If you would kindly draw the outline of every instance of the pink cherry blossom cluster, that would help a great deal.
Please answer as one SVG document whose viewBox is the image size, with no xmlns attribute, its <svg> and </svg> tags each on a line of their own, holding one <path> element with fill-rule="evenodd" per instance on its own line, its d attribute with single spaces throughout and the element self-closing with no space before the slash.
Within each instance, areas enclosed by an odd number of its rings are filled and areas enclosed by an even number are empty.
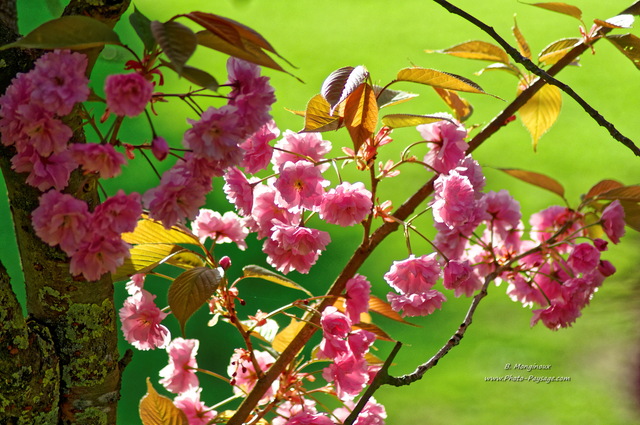
<svg viewBox="0 0 640 425">
<path fill-rule="evenodd" d="M 562 206 L 553 206 L 531 216 L 530 240 L 523 239 L 524 231 L 519 204 L 505 191 L 482 193 L 485 181 L 479 164 L 464 153 L 467 147 L 465 129 L 451 117 L 445 120 L 420 126 L 418 130 L 425 140 L 435 145 L 425 157 L 424 163 L 440 173 L 434 183 L 434 198 L 430 204 L 437 233 L 434 244 L 439 252 L 419 257 L 411 255 L 405 260 L 394 262 L 384 280 L 399 293 L 390 293 L 388 297 L 393 309 L 407 316 L 427 315 L 440 308 L 446 297 L 432 288 L 441 276 L 446 289 L 453 290 L 455 296 L 471 296 L 482 287 L 485 278 L 502 266 L 496 280 L 508 282 L 508 295 L 526 306 L 538 305 L 543 308 L 534 310 L 532 325 L 541 320 L 548 328 L 557 329 L 571 325 L 580 314 L 606 276 L 613 274 L 615 269 L 609 262 L 600 258 L 600 252 L 606 250 L 607 243 L 600 239 L 591 240 L 586 230 L 588 225 L 583 214 Z M 617 244 L 624 233 L 624 210 L 617 199 L 604 209 L 599 223 L 611 241 Z"/>
</svg>

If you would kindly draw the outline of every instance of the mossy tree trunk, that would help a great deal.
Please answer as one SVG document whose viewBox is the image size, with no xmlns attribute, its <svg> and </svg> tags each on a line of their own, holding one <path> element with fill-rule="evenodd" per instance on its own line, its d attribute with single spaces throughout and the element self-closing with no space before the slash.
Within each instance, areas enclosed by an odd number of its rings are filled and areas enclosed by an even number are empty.
<svg viewBox="0 0 640 425">
<path fill-rule="evenodd" d="M 21 307 L 13 291 L 5 267 L 0 263 L 0 400 L 0 424 L 111 424 L 116 422 L 116 408 L 120 393 L 121 375 L 126 362 L 121 360 L 117 349 L 117 330 L 112 282 L 108 274 L 93 283 L 69 275 L 69 259 L 61 250 L 46 245 L 35 235 L 31 222 L 31 213 L 37 206 L 40 192 L 25 183 L 25 175 L 12 172 L 10 160 L 15 151 L 0 145 L 0 164 L 6 184 L 26 288 L 28 317 L 23 317 Z M 86 14 L 113 26 L 128 6 L 129 0 L 86 0 L 72 0 L 65 10 L 66 15 Z M 39 52 L 11 49 L 0 53 L 0 58 L 6 65 L 0 68 L 0 93 L 4 93 L 15 73 L 29 71 Z M 93 208 L 99 201 L 95 181 L 75 172 L 65 192 L 84 200 Z M 18 38 L 14 0 L 0 0 L 0 45 Z M 86 139 L 81 129 L 75 132 L 72 142 L 83 143 Z M 99 50 L 85 51 L 93 64 Z M 65 119 L 72 125 L 80 120 L 72 114 Z"/>
</svg>

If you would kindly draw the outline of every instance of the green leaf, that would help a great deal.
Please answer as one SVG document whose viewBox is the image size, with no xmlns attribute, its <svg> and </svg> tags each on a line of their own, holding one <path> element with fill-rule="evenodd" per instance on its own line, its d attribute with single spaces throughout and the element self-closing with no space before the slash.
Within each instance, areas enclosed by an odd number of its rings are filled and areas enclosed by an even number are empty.
<svg viewBox="0 0 640 425">
<path fill-rule="evenodd" d="M 640 38 L 632 34 L 621 34 L 619 35 L 610 35 L 606 36 L 607 41 L 608 40 L 630 60 L 632 61 L 636 68 L 640 69 Z"/>
<path fill-rule="evenodd" d="M 545 2 L 543 3 L 524 3 L 530 5 L 563 14 L 573 17 L 581 21 L 582 17 L 582 11 L 578 7 L 564 3 L 558 2 Z"/>
<path fill-rule="evenodd" d="M 555 123 L 560 112 L 562 103 L 561 90 L 556 86 L 546 84 L 535 94 L 520 108 L 519 113 L 521 120 L 531 135 L 534 152 L 536 150 L 538 141 L 543 134 Z"/>
<path fill-rule="evenodd" d="M 353 143 L 354 151 L 357 152 L 362 144 L 368 139 L 372 137 L 377 125 L 378 119 L 378 107 L 375 94 L 371 85 L 367 83 L 361 83 L 353 92 L 349 94 L 345 101 L 344 112 L 344 123 L 348 130 Z"/>
<path fill-rule="evenodd" d="M 114 44 L 121 45 L 119 37 L 115 32 L 101 21 L 89 17 L 77 16 L 66 16 L 46 22 L 38 27 L 22 38 L 12 43 L 0 47 L 0 51 L 13 47 L 47 49 L 62 49 L 81 50 L 108 44 Z"/>
<path fill-rule="evenodd" d="M 156 21 L 152 21 L 150 26 L 153 36 L 162 49 L 164 54 L 170 59 L 173 68 L 178 75 L 182 75 L 183 68 L 188 59 L 193 55 L 198 44 L 196 36 L 193 31 L 184 25 L 174 21 L 170 21 L 163 23 Z"/>
<path fill-rule="evenodd" d="M 174 280 L 169 289 L 168 294 L 168 300 L 171 311 L 179 322 L 183 335 L 186 323 L 193 313 L 199 309 L 217 290 L 222 278 L 220 270 L 207 267 L 198 267 L 186 271 L 181 274 Z"/>
<path fill-rule="evenodd" d="M 419 83 L 450 90 L 459 91 L 482 94 L 487 94 L 481 87 L 472 81 L 463 77 L 457 75 L 426 68 L 414 67 L 401 69 L 397 74 L 396 81 L 403 81 Z"/>
<path fill-rule="evenodd" d="M 356 67 L 344 67 L 332 72 L 323 82 L 320 93 L 330 106 L 330 114 L 332 114 L 337 106 L 342 102 L 357 88 L 368 78 L 369 74 L 364 66 L 360 65 Z"/>
<path fill-rule="evenodd" d="M 130 256 L 124 260 L 123 264 L 112 275 L 113 281 L 120 281 L 128 278 L 133 274 L 150 272 L 161 264 L 166 263 L 185 269 L 196 267 L 203 266 L 204 262 L 201 257 L 194 252 L 183 248 L 174 244 L 141 244 L 133 246 L 130 250 Z"/>
<path fill-rule="evenodd" d="M 500 47 L 488 42 L 478 40 L 474 40 L 463 43 L 441 50 L 426 50 L 427 53 L 431 53 L 435 52 L 463 58 L 489 61 L 494 62 L 500 62 L 506 64 L 510 62 L 508 54 Z"/>
<path fill-rule="evenodd" d="M 521 32 L 517 24 L 516 19 L 514 15 L 514 25 L 512 29 L 513 34 L 518 46 L 519 51 L 525 58 L 531 59 L 531 53 L 530 48 L 525 38 Z"/>
<path fill-rule="evenodd" d="M 211 75 L 205 71 L 198 68 L 192 67 L 185 64 L 182 69 L 181 77 L 199 86 L 213 91 L 217 91 L 219 87 L 217 80 Z M 177 72 L 175 68 L 172 63 L 165 61 L 161 59 L 162 64 L 169 67 Z"/>
<path fill-rule="evenodd" d="M 562 57 L 582 41 L 578 38 L 565 38 L 556 41 L 552 43 L 547 46 L 539 53 L 538 58 L 539 62 L 548 65 L 552 65 L 559 61 Z"/>
<path fill-rule="evenodd" d="M 131 25 L 140 39 L 142 41 L 146 51 L 150 52 L 154 49 L 157 44 L 150 27 L 151 21 L 144 15 L 134 6 L 134 12 L 129 16 L 129 20 Z"/>
<path fill-rule="evenodd" d="M 519 169 L 514 169 L 498 168 L 502 171 L 511 176 L 533 185 L 544 189 L 556 194 L 564 199 L 564 188 L 559 182 L 552 178 L 543 174 Z"/>
<path fill-rule="evenodd" d="M 122 234 L 122 239 L 127 243 L 132 244 L 157 243 L 180 244 L 178 243 L 194 244 L 203 247 L 197 237 L 187 228 L 181 225 L 176 225 L 166 230 L 161 223 L 150 218 L 147 214 L 143 214 L 136 227 L 133 232 Z"/>
<path fill-rule="evenodd" d="M 382 123 L 386 126 L 393 128 L 409 127 L 413 127 L 418 125 L 431 123 L 444 120 L 442 116 L 421 115 L 407 114 L 390 114 L 382 117 Z"/>
<path fill-rule="evenodd" d="M 317 94 L 308 102 L 304 113 L 305 123 L 303 131 L 308 132 L 323 132 L 335 130 L 343 126 L 343 119 L 344 105 L 332 114 L 330 112 L 330 105 L 321 94 Z"/>
<path fill-rule="evenodd" d="M 147 378 L 147 392 L 140 401 L 139 408 L 139 414 L 142 421 L 143 425 L 188 425 L 188 421 L 185 414 L 179 408 L 174 405 L 172 400 L 164 396 L 158 394 L 151 383 L 149 378 Z"/>
<path fill-rule="evenodd" d="M 377 99 L 378 108 L 396 105 L 407 101 L 418 96 L 418 94 L 386 88 L 382 91 L 383 87 L 374 84 L 373 88 Z"/>
<path fill-rule="evenodd" d="M 306 324 L 304 321 L 299 321 L 291 317 L 291 322 L 281 331 L 276 335 L 272 342 L 272 348 L 281 354 L 295 338 L 300 331 Z"/>
<path fill-rule="evenodd" d="M 313 294 L 297 283 L 276 273 L 262 267 L 255 265 L 248 265 L 243 267 L 243 278 L 257 278 L 275 283 L 279 285 L 294 289 L 296 289 L 304 292 L 312 298 Z"/>
</svg>

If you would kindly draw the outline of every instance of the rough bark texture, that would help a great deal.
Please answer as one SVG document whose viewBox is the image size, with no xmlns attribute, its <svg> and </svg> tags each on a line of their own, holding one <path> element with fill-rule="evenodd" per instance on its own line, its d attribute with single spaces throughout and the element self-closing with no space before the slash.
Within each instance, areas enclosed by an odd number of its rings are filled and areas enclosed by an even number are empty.
<svg viewBox="0 0 640 425">
<path fill-rule="evenodd" d="M 28 319 L 24 320 L 19 304 L 9 285 L 9 278 L 4 267 L 0 267 L 0 370 L 4 371 L 0 386 L 0 424 L 111 424 L 116 422 L 116 408 L 119 397 L 122 370 L 125 362 L 120 362 L 117 347 L 117 324 L 113 299 L 113 287 L 109 274 L 94 283 L 69 275 L 69 259 L 62 251 L 44 244 L 35 234 L 31 224 L 31 212 L 37 207 L 40 191 L 25 184 L 25 175 L 11 171 L 10 160 L 14 153 L 13 148 L 0 147 L 0 164 L 6 183 L 26 287 Z M 64 14 L 84 14 L 114 25 L 128 6 L 128 0 L 72 1 Z M 15 74 L 31 68 L 37 53 L 11 49 L 0 53 L 0 58 L 7 66 L 0 68 L 0 94 L 4 92 Z M 96 181 L 74 172 L 66 192 L 86 201 L 93 207 L 98 203 Z M 0 43 L 5 44 L 17 38 L 15 32 L 0 19 Z M 85 140 L 82 131 L 75 132 L 72 142 L 82 144 Z M 74 128 L 78 128 L 79 117 L 72 115 L 65 120 Z M 90 63 L 94 62 L 100 49 L 84 52 L 90 56 Z"/>
</svg>

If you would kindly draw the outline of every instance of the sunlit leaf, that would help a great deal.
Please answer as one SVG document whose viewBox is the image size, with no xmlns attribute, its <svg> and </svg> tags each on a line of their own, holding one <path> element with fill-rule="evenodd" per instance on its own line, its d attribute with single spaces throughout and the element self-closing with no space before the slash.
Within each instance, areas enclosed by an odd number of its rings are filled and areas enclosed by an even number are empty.
<svg viewBox="0 0 640 425">
<path fill-rule="evenodd" d="M 374 333 L 376 336 L 376 338 L 381 340 L 394 342 L 396 341 L 392 338 L 378 326 L 372 323 L 360 323 L 352 325 L 355 328 L 362 329 Z"/>
<path fill-rule="evenodd" d="M 13 47 L 46 49 L 62 49 L 81 50 L 108 44 L 121 44 L 119 37 L 114 31 L 101 21 L 85 16 L 74 15 L 72 16 L 66 16 L 49 21 L 36 28 L 24 37 L 12 43 L 0 47 L 0 51 Z"/>
<path fill-rule="evenodd" d="M 541 87 L 539 91 L 535 94 L 520 108 L 519 113 L 521 120 L 531 135 L 534 152 L 536 150 L 539 139 L 555 122 L 560 113 L 562 101 L 561 92 L 559 88 L 552 85 L 546 84 Z"/>
<path fill-rule="evenodd" d="M 379 298 L 372 295 L 369 300 L 368 304 L 370 312 L 374 312 L 392 320 L 396 321 L 413 326 L 418 326 L 404 320 L 401 315 L 392 309 L 390 304 L 386 302 Z"/>
<path fill-rule="evenodd" d="M 603 27 L 610 28 L 623 28 L 628 29 L 632 27 L 635 19 L 633 15 L 629 14 L 621 14 L 608 19 L 604 21 L 598 19 L 594 19 L 594 23 Z"/>
<path fill-rule="evenodd" d="M 518 47 L 519 51 L 521 55 L 531 60 L 531 52 L 528 43 L 518 27 L 517 22 L 514 15 L 514 25 L 512 31 L 516 40 Z"/>
<path fill-rule="evenodd" d="M 585 200 L 591 199 L 601 194 L 617 188 L 623 187 L 624 185 L 618 181 L 605 179 L 597 183 L 592 187 L 590 189 L 585 196 Z"/>
<path fill-rule="evenodd" d="M 148 52 L 152 51 L 156 45 L 156 41 L 152 33 L 150 25 L 151 25 L 151 21 L 144 15 L 134 6 L 134 11 L 129 17 L 129 21 L 136 33 L 143 43 L 145 48 Z"/>
<path fill-rule="evenodd" d="M 272 344 L 272 348 L 278 352 L 282 353 L 289 345 L 295 338 L 300 331 L 306 324 L 304 321 L 299 321 L 293 318 L 291 318 L 290 324 L 286 326 L 283 330 L 278 333 L 273 340 Z"/>
<path fill-rule="evenodd" d="M 161 264 L 166 263 L 186 269 L 203 266 L 204 263 L 200 256 L 193 252 L 185 249 L 178 245 L 154 243 L 155 244 L 142 244 L 133 246 L 130 250 L 130 256 L 124 260 L 123 264 L 112 275 L 113 282 L 128 279 L 131 275 L 139 273 L 147 273 L 151 271 Z"/>
<path fill-rule="evenodd" d="M 500 168 L 500 170 L 511 176 L 533 185 L 544 189 L 556 194 L 563 198 L 564 198 L 564 188 L 559 182 L 552 178 L 543 174 L 525 170 Z"/>
<path fill-rule="evenodd" d="M 334 111 L 333 116 L 330 112 L 330 104 L 323 98 L 321 94 L 317 94 L 308 102 L 304 112 L 305 122 L 303 131 L 310 132 L 323 132 L 336 130 L 343 125 L 343 117 L 341 113 Z"/>
<path fill-rule="evenodd" d="M 435 52 L 468 59 L 484 60 L 494 62 L 509 63 L 509 55 L 500 47 L 488 42 L 478 40 L 474 40 L 463 43 L 441 50 L 426 50 L 427 53 Z"/>
<path fill-rule="evenodd" d="M 143 425 L 188 425 L 188 421 L 183 411 L 174 405 L 172 400 L 162 395 L 158 394 L 151 383 L 149 378 L 147 378 L 147 392 L 140 401 L 139 408 L 139 414 L 142 421 Z"/>
<path fill-rule="evenodd" d="M 456 92 L 436 87 L 433 88 L 440 97 L 453 111 L 455 116 L 458 121 L 463 122 L 469 118 L 473 112 L 473 108 L 471 104 L 465 99 L 460 97 Z"/>
<path fill-rule="evenodd" d="M 246 326 L 246 329 L 251 329 L 252 334 L 256 333 L 266 341 L 271 343 L 277 335 L 279 329 L 279 325 L 275 320 L 271 319 L 265 319 L 265 323 L 260 326 L 256 326 L 256 320 L 251 319 L 241 321 L 244 326 Z"/>
<path fill-rule="evenodd" d="M 384 364 L 384 360 L 383 360 L 369 352 L 368 351 L 365 355 L 365 359 L 368 365 L 380 365 Z"/>
<path fill-rule="evenodd" d="M 257 278 L 271 282 L 286 287 L 299 290 L 310 296 L 314 296 L 308 290 L 295 282 L 285 277 L 262 267 L 255 265 L 247 265 L 243 267 L 243 278 Z"/>
<path fill-rule="evenodd" d="M 371 85 L 367 83 L 362 83 L 349 95 L 345 101 L 344 112 L 344 123 L 348 130 L 353 143 L 354 151 L 357 152 L 362 144 L 374 134 L 378 119 L 378 108 L 375 94 Z"/>
<path fill-rule="evenodd" d="M 403 81 L 419 83 L 450 90 L 459 91 L 482 94 L 487 94 L 481 87 L 472 81 L 463 77 L 453 74 L 443 72 L 432 69 L 416 67 L 405 68 L 399 71 L 396 78 L 397 81 Z"/>
<path fill-rule="evenodd" d="M 396 105 L 405 102 L 418 96 L 418 94 L 402 91 L 394 90 L 387 88 L 382 91 L 383 87 L 375 85 L 373 87 L 375 94 L 377 98 L 377 103 L 379 108 Z"/>
<path fill-rule="evenodd" d="M 636 68 L 640 69 L 640 38 L 632 34 L 623 34 L 619 35 L 609 35 L 605 37 L 616 46 L 628 59 L 632 61 Z"/>
<path fill-rule="evenodd" d="M 334 109 L 342 102 L 361 84 L 366 80 L 369 74 L 364 66 L 360 65 L 356 67 L 344 67 L 332 72 L 323 82 L 320 93 L 330 105 L 330 114 L 333 114 Z"/>
<path fill-rule="evenodd" d="M 165 229 L 161 223 L 150 218 L 147 214 L 143 214 L 134 231 L 129 233 L 122 234 L 122 239 L 128 244 L 161 243 L 177 244 L 181 243 L 192 244 L 202 246 L 198 239 L 190 230 L 183 226 L 179 225 L 175 225 L 169 229 Z"/>
<path fill-rule="evenodd" d="M 534 6 L 566 15 L 571 16 L 579 20 L 583 19 L 582 18 L 582 11 L 578 7 L 564 3 L 560 2 L 546 2 L 542 3 L 524 3 Z"/>
<path fill-rule="evenodd" d="M 552 65 L 556 63 L 572 49 L 582 41 L 578 38 L 564 38 L 556 41 L 550 44 L 543 49 L 538 56 L 539 62 L 548 65 Z"/>
<path fill-rule="evenodd" d="M 600 193 L 597 197 L 598 199 L 613 200 L 624 200 L 629 201 L 640 202 L 640 185 L 630 185 L 616 188 Z"/>
<path fill-rule="evenodd" d="M 516 68 L 512 65 L 507 65 L 500 63 L 494 63 L 482 69 L 475 73 L 477 75 L 481 75 L 485 72 L 488 71 L 496 71 L 494 70 L 502 71 L 506 71 L 513 75 L 517 76 L 515 77 L 520 77 L 520 73 L 519 73 L 517 68 Z"/>
<path fill-rule="evenodd" d="M 184 65 L 182 69 L 181 77 L 199 86 L 213 91 L 217 91 L 219 87 L 217 80 L 211 75 L 207 72 L 203 70 L 193 67 L 186 65 Z M 177 72 L 177 70 L 172 63 L 161 60 L 162 63 Z"/>
<path fill-rule="evenodd" d="M 164 23 L 157 21 L 152 21 L 150 26 L 153 36 L 165 54 L 170 60 L 174 70 L 180 75 L 186 62 L 193 54 L 197 46 L 197 39 L 193 31 L 184 25 L 174 21 L 169 21 Z"/>
<path fill-rule="evenodd" d="M 198 267 L 182 272 L 172 283 L 168 291 L 168 301 L 171 311 L 179 322 L 183 335 L 186 323 L 193 313 L 199 309 L 216 291 L 222 278 L 220 270 L 207 267 Z"/>
<path fill-rule="evenodd" d="M 423 124 L 433 123 L 445 119 L 441 116 L 422 115 L 406 114 L 391 114 L 384 116 L 381 120 L 384 125 L 393 128 L 411 127 Z"/>
</svg>

